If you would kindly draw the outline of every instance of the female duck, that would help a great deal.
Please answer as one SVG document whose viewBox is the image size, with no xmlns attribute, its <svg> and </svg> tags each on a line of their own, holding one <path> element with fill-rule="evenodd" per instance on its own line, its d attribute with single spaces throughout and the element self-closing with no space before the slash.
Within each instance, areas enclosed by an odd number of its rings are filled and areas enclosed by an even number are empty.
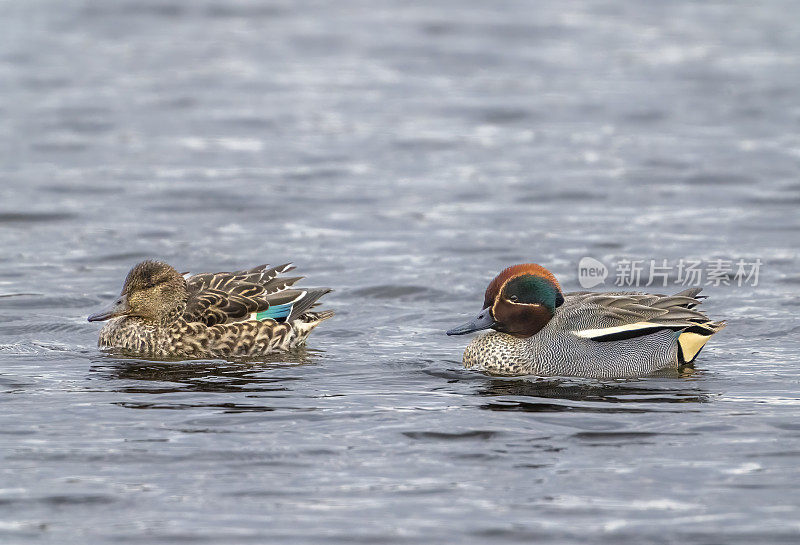
<svg viewBox="0 0 800 545">
<path fill-rule="evenodd" d="M 107 308 L 88 317 L 89 321 L 109 321 L 100 332 L 98 346 L 121 349 L 131 353 L 161 357 L 199 358 L 260 356 L 276 351 L 289 349 L 304 343 L 310 332 L 322 321 L 334 315 L 332 311 L 310 312 L 317 300 L 331 290 L 327 288 L 303 289 L 289 288 L 302 277 L 287 278 L 277 276 L 295 268 L 288 264 L 271 268 L 263 265 L 247 270 L 228 273 L 208 273 L 185 277 L 168 264 L 157 261 L 145 261 L 134 266 L 127 276 L 120 297 Z"/>
<path fill-rule="evenodd" d="M 555 277 L 543 267 L 535 264 L 521 264 L 504 269 L 488 286 L 482 311 L 474 320 L 448 331 L 447 335 L 459 335 L 490 328 L 496 330 L 473 339 L 464 352 L 464 366 L 500 375 L 522 375 L 526 374 L 592 377 L 630 377 L 691 364 L 710 337 L 725 326 L 725 321 L 712 321 L 695 307 L 700 304 L 699 288 L 689 289 L 671 296 L 636 293 L 602 293 L 578 292 L 563 294 Z"/>
</svg>

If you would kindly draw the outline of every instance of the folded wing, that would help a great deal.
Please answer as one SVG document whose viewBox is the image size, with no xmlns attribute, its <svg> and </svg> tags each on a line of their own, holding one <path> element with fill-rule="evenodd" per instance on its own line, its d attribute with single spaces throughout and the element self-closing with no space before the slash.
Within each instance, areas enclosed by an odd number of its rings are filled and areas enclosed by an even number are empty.
<svg viewBox="0 0 800 545">
<path fill-rule="evenodd" d="M 184 316 L 188 322 L 201 322 L 209 326 L 236 322 L 253 319 L 259 320 L 272 319 L 281 322 L 294 320 L 315 305 L 320 297 L 331 290 L 327 288 L 292 288 L 294 284 L 304 277 L 286 277 L 278 276 L 295 269 L 290 263 L 275 267 L 263 265 L 247 270 L 231 272 L 197 274 L 186 279 L 189 295 Z"/>
<path fill-rule="evenodd" d="M 635 293 L 592 293 L 580 292 L 567 294 L 564 318 L 568 326 L 576 336 L 600 342 L 622 340 L 654 333 L 661 330 L 668 329 L 678 332 L 690 331 L 707 337 L 724 327 L 724 322 L 712 322 L 707 315 L 696 308 L 701 303 L 700 288 L 692 288 L 671 296 Z"/>
</svg>

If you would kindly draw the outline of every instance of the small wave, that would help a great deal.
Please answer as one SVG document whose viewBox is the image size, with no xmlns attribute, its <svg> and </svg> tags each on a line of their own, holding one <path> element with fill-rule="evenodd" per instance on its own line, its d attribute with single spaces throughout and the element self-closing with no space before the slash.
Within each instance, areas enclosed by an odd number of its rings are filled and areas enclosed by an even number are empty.
<svg viewBox="0 0 800 545">
<path fill-rule="evenodd" d="M 439 300 L 448 298 L 448 294 L 444 291 L 421 286 L 407 285 L 374 285 L 352 291 L 351 294 L 359 297 L 365 297 L 379 299 L 423 300 Z"/>
<path fill-rule="evenodd" d="M 421 432 L 403 432 L 403 435 L 412 439 L 423 440 L 427 439 L 438 440 L 470 440 L 475 439 L 486 440 L 499 435 L 499 432 L 486 430 L 470 430 L 470 431 L 450 433 L 448 432 L 435 432 L 431 431 Z"/>
<path fill-rule="evenodd" d="M 76 218 L 76 214 L 61 212 L 7 212 L 5 213 L 0 213 L 0 223 L 24 223 L 47 222 L 64 221 Z"/>
</svg>

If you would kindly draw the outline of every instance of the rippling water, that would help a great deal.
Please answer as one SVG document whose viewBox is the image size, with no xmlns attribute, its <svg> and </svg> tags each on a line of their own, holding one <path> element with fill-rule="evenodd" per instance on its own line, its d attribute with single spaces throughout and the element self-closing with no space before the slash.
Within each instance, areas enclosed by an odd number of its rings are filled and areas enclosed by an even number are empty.
<svg viewBox="0 0 800 545">
<path fill-rule="evenodd" d="M 398 1 L 342 2 L 173 1 L 65 2 L 4 2 L 0 27 L 0 237 L 0 541 L 7 543 L 315 542 L 796 543 L 800 537 L 800 396 L 798 392 L 800 143 L 797 92 L 800 43 L 796 3 L 439 2 L 413 5 Z M 576 264 L 583 255 L 603 259 L 762 259 L 759 286 L 708 288 L 707 311 L 731 325 L 711 341 L 691 374 L 622 381 L 486 377 L 459 366 L 465 340 L 441 333 L 479 310 L 485 285 L 503 266 L 533 260 L 553 270 L 567 290 L 578 289 Z M 211 271 L 295 261 L 310 284 L 337 288 L 326 300 L 339 314 L 318 329 L 305 352 L 254 363 L 211 361 L 168 363 L 110 357 L 95 349 L 98 327 L 85 317 L 116 294 L 130 265 L 146 257 L 161 257 L 182 270 Z"/>
</svg>

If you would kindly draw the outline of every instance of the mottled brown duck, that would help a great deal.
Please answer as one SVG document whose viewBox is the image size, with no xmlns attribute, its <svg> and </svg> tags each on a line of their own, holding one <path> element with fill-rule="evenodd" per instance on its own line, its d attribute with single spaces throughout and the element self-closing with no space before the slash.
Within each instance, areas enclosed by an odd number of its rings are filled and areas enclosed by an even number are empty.
<svg viewBox="0 0 800 545">
<path fill-rule="evenodd" d="M 204 358 L 255 357 L 290 349 L 303 344 L 312 330 L 324 320 L 334 315 L 333 310 L 313 311 L 319 298 L 330 292 L 330 288 L 297 288 L 292 286 L 303 277 L 279 276 L 294 269 L 290 264 L 273 267 L 261 265 L 248 270 L 190 275 L 181 273 L 166 263 L 149 260 L 135 265 L 128 274 L 119 297 L 108 307 L 90 316 L 88 321 L 107 321 L 100 333 L 98 345 L 104 348 L 114 348 L 130 354 L 155 357 Z"/>
</svg>

